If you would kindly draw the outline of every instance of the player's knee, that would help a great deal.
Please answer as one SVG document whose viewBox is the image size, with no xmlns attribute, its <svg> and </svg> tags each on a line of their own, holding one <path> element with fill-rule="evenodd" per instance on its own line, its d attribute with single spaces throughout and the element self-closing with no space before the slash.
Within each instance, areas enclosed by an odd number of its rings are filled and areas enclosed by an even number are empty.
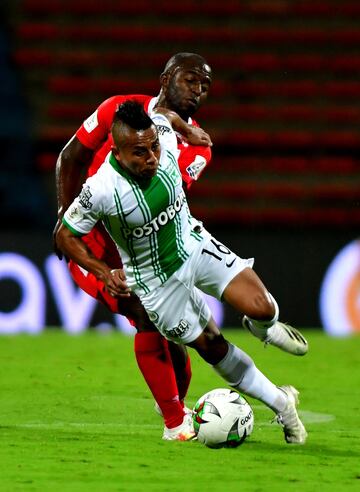
<svg viewBox="0 0 360 492">
<path fill-rule="evenodd" d="M 216 333 L 210 331 L 204 330 L 200 337 L 189 345 L 196 349 L 200 356 L 207 362 L 214 365 L 224 358 L 228 350 L 228 345 L 226 341 L 220 332 Z"/>
<path fill-rule="evenodd" d="M 274 318 L 276 314 L 276 307 L 274 302 L 270 295 L 266 292 L 259 292 L 253 297 L 252 301 L 249 306 L 248 310 L 245 314 L 251 318 L 261 320 L 270 320 Z"/>
</svg>

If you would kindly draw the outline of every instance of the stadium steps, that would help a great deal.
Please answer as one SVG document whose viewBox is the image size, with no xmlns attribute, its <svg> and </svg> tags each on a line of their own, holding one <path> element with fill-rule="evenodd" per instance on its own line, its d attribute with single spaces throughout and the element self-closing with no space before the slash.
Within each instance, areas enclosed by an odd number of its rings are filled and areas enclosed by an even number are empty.
<svg viewBox="0 0 360 492">
<path fill-rule="evenodd" d="M 355 15 L 360 15 L 360 5 L 356 0 L 339 2 L 335 0 L 320 0 L 316 2 L 309 2 L 305 0 L 296 2 L 292 1 L 270 2 L 247 0 L 242 1 L 232 0 L 222 3 L 217 0 L 210 0 L 194 2 L 190 0 L 185 0 L 176 3 L 163 0 L 151 3 L 146 0 L 138 0 L 126 3 L 109 0 L 103 0 L 99 2 L 95 0 L 79 0 L 75 3 L 71 0 L 54 0 L 45 3 L 41 0 L 25 0 L 24 5 L 27 12 L 40 15 L 61 14 L 85 15 L 90 16 L 102 14 L 110 15 L 119 13 L 130 16 L 135 15 L 168 14 L 180 16 L 182 15 L 197 14 L 226 17 L 230 15 L 265 16 L 269 18 L 289 17 L 324 18 L 351 17 Z"/>
<path fill-rule="evenodd" d="M 355 29 L 348 30 L 338 29 L 329 32 L 316 28 L 307 29 L 295 28 L 286 28 L 280 31 L 273 28 L 254 28 L 243 30 L 230 26 L 213 28 L 213 26 L 202 26 L 195 28 L 191 26 L 157 26 L 155 30 L 153 26 L 123 26 L 115 25 L 111 26 L 98 24 L 97 22 L 86 24 L 79 29 L 78 23 L 63 25 L 55 24 L 51 22 L 33 22 L 25 21 L 16 28 L 16 37 L 24 42 L 37 41 L 55 41 L 62 37 L 78 42 L 91 40 L 96 42 L 111 41 L 129 42 L 129 38 L 136 39 L 136 42 L 162 41 L 170 37 L 174 41 L 196 42 L 201 39 L 222 44 L 230 43 L 240 43 L 255 46 L 280 46 L 284 43 L 299 43 L 310 46 L 317 45 L 323 47 L 329 44 L 335 44 L 339 46 L 352 48 L 360 45 L 360 31 Z"/>
<path fill-rule="evenodd" d="M 56 67 L 59 63 L 62 67 L 70 68 L 75 67 L 79 68 L 91 65 L 102 65 L 109 70 L 118 65 L 124 65 L 131 69 L 138 66 L 141 59 L 141 68 L 155 68 L 161 70 L 167 57 L 166 52 L 144 54 L 135 49 L 125 52 L 115 51 L 105 53 L 98 49 L 80 49 L 76 51 L 68 51 L 67 47 L 55 52 L 52 47 L 41 47 L 35 48 L 21 48 L 15 54 L 15 61 L 25 67 L 31 67 L 38 66 L 46 68 Z M 318 72 L 326 71 L 336 74 L 349 74 L 358 73 L 360 69 L 360 55 L 356 54 L 331 54 L 327 55 L 302 53 L 298 54 L 281 55 L 276 53 L 255 53 L 238 54 L 236 58 L 237 63 L 243 71 L 250 71 L 261 74 L 271 72 L 290 70 L 295 73 Z M 238 71 L 238 67 L 234 67 L 234 54 L 221 53 L 217 55 L 213 53 L 207 57 L 210 64 L 218 69 L 226 69 L 229 73 Z M 162 41 L 167 40 L 163 37 Z"/>
<path fill-rule="evenodd" d="M 75 2 L 68 0 L 26 0 L 14 3 L 11 21 L 16 34 L 14 59 L 21 68 L 35 116 L 34 133 L 37 140 L 38 166 L 44 173 L 52 173 L 58 152 L 81 122 L 105 98 L 118 93 L 157 93 L 159 74 L 170 54 L 179 51 L 195 51 L 204 54 L 214 69 L 214 79 L 208 104 L 200 110 L 198 118 L 215 142 L 213 163 L 190 193 L 195 212 L 210 220 L 222 221 L 222 214 L 230 221 L 262 223 L 343 225 L 360 223 L 356 190 L 360 177 L 358 158 L 360 147 L 360 83 L 357 79 L 360 68 L 359 2 L 327 0 L 317 2 L 295 1 L 268 2 L 253 0 L 220 2 L 216 0 L 175 2 L 136 0 L 126 4 L 112 0 L 79 0 Z M 220 201 L 207 201 L 205 197 L 217 195 Z"/>
<path fill-rule="evenodd" d="M 288 208 L 282 205 L 277 207 L 271 206 L 256 207 L 249 205 L 242 207 L 236 207 L 232 204 L 228 206 L 213 202 L 205 206 L 204 204 L 192 203 L 191 207 L 193 215 L 199 218 L 206 219 L 207 223 L 213 222 L 233 227 L 233 232 L 236 233 L 236 225 L 271 226 L 276 225 L 296 228 L 301 227 L 329 227 L 333 229 L 339 228 L 357 227 L 360 221 L 360 211 L 356 208 L 350 215 L 348 209 L 341 209 L 336 207 L 323 209 L 316 208 L 312 205 L 308 209 L 300 208 L 295 205 Z"/>
</svg>

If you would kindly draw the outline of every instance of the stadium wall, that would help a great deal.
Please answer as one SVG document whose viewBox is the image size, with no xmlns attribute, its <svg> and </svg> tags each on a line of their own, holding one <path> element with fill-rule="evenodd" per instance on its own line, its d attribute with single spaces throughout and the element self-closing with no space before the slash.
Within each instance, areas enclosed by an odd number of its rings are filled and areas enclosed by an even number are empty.
<svg viewBox="0 0 360 492">
<path fill-rule="evenodd" d="M 62 326 L 71 332 L 79 332 L 90 326 L 99 326 L 105 328 L 113 325 L 124 332 L 133 332 L 122 317 L 114 317 L 95 301 L 75 287 L 68 274 L 65 262 L 60 262 L 52 253 L 50 235 L 43 233 L 2 232 L 0 250 L 0 333 L 41 332 L 45 326 Z M 228 227 L 211 227 L 211 231 L 216 237 L 242 256 L 255 258 L 255 269 L 277 300 L 280 306 L 281 319 L 300 327 L 321 327 L 322 323 L 319 311 L 319 299 L 321 286 L 327 269 L 338 252 L 357 237 L 355 230 L 325 230 L 288 228 L 284 229 L 266 228 L 246 228 L 238 226 L 232 229 Z M 217 319 L 226 327 L 240 326 L 239 317 L 235 311 L 226 306 L 223 313 L 217 313 Z"/>
</svg>

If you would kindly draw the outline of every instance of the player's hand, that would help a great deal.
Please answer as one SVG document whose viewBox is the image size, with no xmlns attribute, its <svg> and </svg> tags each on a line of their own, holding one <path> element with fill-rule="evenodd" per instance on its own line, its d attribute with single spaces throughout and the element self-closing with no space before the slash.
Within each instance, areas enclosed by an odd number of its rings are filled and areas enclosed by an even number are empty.
<svg viewBox="0 0 360 492">
<path fill-rule="evenodd" d="M 211 146 L 213 145 L 209 134 L 205 132 L 202 128 L 196 127 L 192 125 L 188 125 L 188 130 L 185 136 L 186 141 L 190 144 L 195 145 L 207 146 Z"/>
<path fill-rule="evenodd" d="M 59 260 L 61 260 L 63 259 L 63 255 L 62 251 L 58 248 L 57 244 L 56 237 L 57 232 L 60 227 L 62 223 L 61 219 L 58 219 L 54 228 L 52 236 L 53 240 L 53 249 Z"/>
<path fill-rule="evenodd" d="M 126 282 L 126 277 L 123 269 L 114 269 L 110 271 L 105 280 L 106 287 L 110 295 L 114 297 L 130 297 L 131 291 Z"/>
</svg>

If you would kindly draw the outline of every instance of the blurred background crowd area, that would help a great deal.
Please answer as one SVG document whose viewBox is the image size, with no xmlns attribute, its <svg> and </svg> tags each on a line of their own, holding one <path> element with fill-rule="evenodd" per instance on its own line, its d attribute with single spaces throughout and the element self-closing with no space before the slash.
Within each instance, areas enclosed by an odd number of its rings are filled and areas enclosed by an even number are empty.
<svg viewBox="0 0 360 492">
<path fill-rule="evenodd" d="M 204 56 L 212 67 L 214 77 L 208 101 L 196 116 L 214 142 L 213 163 L 189 194 L 193 213 L 211 223 L 322 227 L 355 228 L 360 225 L 360 2 L 356 0 L 273 0 L 203 0 L 178 2 L 137 0 L 129 2 L 114 0 L 1 0 L 0 60 L 1 65 L 0 106 L 1 169 L 0 174 L 0 219 L 4 228 L 33 227 L 48 228 L 55 222 L 56 208 L 54 172 L 57 155 L 81 123 L 107 97 L 117 94 L 137 93 L 158 94 L 159 75 L 167 59 L 176 52 L 185 51 L 196 52 Z"/>
</svg>

